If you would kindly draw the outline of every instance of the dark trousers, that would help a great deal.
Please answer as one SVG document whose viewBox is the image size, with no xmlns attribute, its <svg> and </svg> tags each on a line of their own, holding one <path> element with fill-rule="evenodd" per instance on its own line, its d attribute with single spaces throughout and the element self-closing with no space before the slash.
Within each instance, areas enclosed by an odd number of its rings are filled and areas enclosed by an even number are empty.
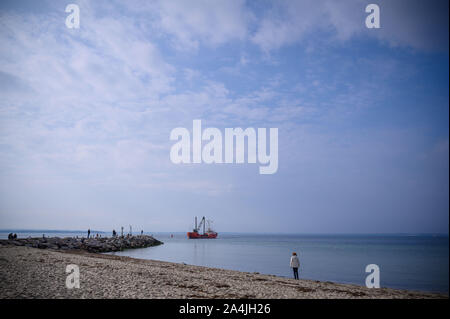
<svg viewBox="0 0 450 319">
<path fill-rule="evenodd" d="M 298 268 L 297 267 L 293 267 L 294 277 L 294 279 L 299 279 L 298 272 Z"/>
</svg>

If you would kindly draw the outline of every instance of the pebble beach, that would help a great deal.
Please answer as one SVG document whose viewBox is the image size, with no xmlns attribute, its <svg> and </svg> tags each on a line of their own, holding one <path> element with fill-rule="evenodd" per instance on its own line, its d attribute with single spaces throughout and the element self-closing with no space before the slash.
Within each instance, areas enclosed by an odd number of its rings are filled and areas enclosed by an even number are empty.
<svg viewBox="0 0 450 319">
<path fill-rule="evenodd" d="M 0 245 L 0 298 L 83 298 L 137 298 L 152 299 L 167 298 L 171 299 L 180 298 L 228 298 L 251 299 L 255 298 L 268 299 L 309 299 L 313 298 L 350 299 L 358 298 L 381 299 L 437 299 L 448 298 L 448 295 L 383 288 L 371 289 L 361 286 L 341 284 L 301 279 L 297 280 L 274 276 L 166 262 L 95 253 L 79 250 L 62 251 L 21 246 Z M 80 288 L 67 289 L 66 284 L 66 265 L 78 265 L 80 273 Z"/>
</svg>

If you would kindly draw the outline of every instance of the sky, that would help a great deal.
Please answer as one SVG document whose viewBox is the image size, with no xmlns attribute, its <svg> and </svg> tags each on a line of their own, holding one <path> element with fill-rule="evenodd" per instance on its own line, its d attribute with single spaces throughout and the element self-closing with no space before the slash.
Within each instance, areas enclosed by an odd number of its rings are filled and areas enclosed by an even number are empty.
<svg viewBox="0 0 450 319">
<path fill-rule="evenodd" d="M 1 0 L 0 5 L 0 229 L 94 229 L 107 231 L 129 225 L 145 231 L 190 231 L 195 216 L 205 216 L 213 221 L 217 232 L 311 233 L 449 233 L 449 42 L 448 1 L 402 0 L 349 0 L 247 1 L 243 0 L 89 1 L 49 1 Z M 184 127 L 191 131 L 194 119 L 201 119 L 203 128 L 278 128 L 278 172 L 261 176 L 258 164 L 173 164 L 169 155 L 174 142 L 169 139 L 172 128 Z M 366 29 L 366 5 L 375 2 L 380 8 L 380 29 Z M 80 7 L 80 28 L 67 28 L 65 7 L 72 2 Z"/>
</svg>

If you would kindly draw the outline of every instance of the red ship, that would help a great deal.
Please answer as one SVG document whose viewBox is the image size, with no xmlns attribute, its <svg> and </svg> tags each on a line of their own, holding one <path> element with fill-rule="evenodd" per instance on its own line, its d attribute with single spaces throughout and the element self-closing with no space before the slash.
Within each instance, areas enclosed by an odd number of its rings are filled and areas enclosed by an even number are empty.
<svg viewBox="0 0 450 319">
<path fill-rule="evenodd" d="M 195 227 L 192 232 L 188 232 L 187 235 L 189 239 L 201 239 L 206 238 L 204 239 L 212 238 L 216 238 L 218 235 L 218 233 L 212 230 L 210 226 L 210 221 L 206 221 L 208 222 L 208 226 L 207 230 L 205 230 L 205 226 L 206 222 L 205 217 L 202 218 L 200 223 L 197 227 L 197 217 L 195 217 Z M 198 231 L 200 230 L 203 225 L 203 232 L 202 234 Z"/>
</svg>

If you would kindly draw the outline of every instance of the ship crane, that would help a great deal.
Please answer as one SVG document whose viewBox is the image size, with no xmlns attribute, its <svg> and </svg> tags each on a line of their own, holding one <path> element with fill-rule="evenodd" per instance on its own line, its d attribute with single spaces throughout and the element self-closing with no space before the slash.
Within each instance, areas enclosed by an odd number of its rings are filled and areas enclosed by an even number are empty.
<svg viewBox="0 0 450 319">
<path fill-rule="evenodd" d="M 215 231 L 211 230 L 210 226 L 208 225 L 208 229 L 206 231 L 206 220 L 204 216 L 203 217 L 198 225 L 197 224 L 197 217 L 195 217 L 195 227 L 192 232 L 188 232 L 187 234 L 188 238 L 192 239 L 197 238 L 216 238 L 218 234 Z M 203 225 L 203 234 L 200 234 L 199 231 L 202 227 Z M 211 222 L 208 219 L 208 224 Z"/>
<path fill-rule="evenodd" d="M 198 232 L 201 228 L 203 225 L 203 233 L 205 233 L 205 217 L 203 217 L 200 222 L 197 228 L 197 225 L 195 229 Z"/>
</svg>

